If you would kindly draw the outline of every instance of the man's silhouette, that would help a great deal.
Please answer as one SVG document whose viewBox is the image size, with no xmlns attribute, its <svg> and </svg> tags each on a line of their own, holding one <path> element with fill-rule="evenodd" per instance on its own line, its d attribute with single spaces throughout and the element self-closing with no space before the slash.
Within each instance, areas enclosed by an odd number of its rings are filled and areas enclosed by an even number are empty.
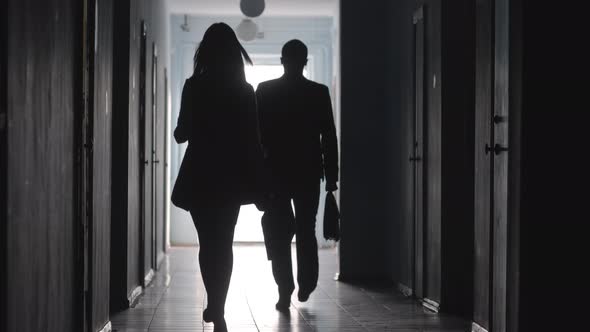
<svg viewBox="0 0 590 332">
<path fill-rule="evenodd" d="M 273 274 L 279 290 L 279 300 L 276 306 L 277 310 L 288 310 L 290 303 L 290 297 L 295 288 L 291 263 L 291 243 L 294 231 L 296 235 L 298 296 L 299 301 L 306 301 L 317 285 L 318 273 L 318 251 L 315 233 L 316 217 L 319 201 L 321 179 L 325 178 L 327 191 L 337 190 L 338 172 L 338 151 L 336 134 L 329 91 L 326 86 L 310 81 L 303 76 L 303 70 L 307 63 L 307 47 L 300 40 L 292 40 L 283 45 L 281 61 L 284 67 L 284 74 L 281 78 L 261 83 L 257 90 L 257 97 L 261 127 L 262 143 L 266 152 L 270 175 L 269 189 L 274 196 L 267 212 L 274 216 L 271 221 L 274 225 L 271 229 L 274 244 L 271 255 Z M 295 209 L 295 219 L 293 215 L 291 200 Z"/>
</svg>

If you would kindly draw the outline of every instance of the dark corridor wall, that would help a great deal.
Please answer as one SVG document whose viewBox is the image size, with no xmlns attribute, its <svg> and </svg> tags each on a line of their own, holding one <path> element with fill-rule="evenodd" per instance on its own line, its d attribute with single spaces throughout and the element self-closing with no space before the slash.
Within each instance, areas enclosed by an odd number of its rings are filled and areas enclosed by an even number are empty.
<svg viewBox="0 0 590 332">
<path fill-rule="evenodd" d="M 129 89 L 130 85 L 129 62 L 129 1 L 114 1 L 114 16 L 113 29 L 117 32 L 114 36 L 113 43 L 113 52 L 117 52 L 113 59 L 113 87 L 112 140 L 113 144 L 112 149 L 112 206 L 111 225 L 110 310 L 118 310 L 128 306 L 128 266 L 127 262 L 128 240 L 128 222 L 129 206 L 128 199 L 129 141 L 128 137 L 129 119 Z"/>
<path fill-rule="evenodd" d="M 400 194 L 400 105 L 399 56 L 394 47 L 397 37 L 394 18 L 399 18 L 396 5 L 388 1 L 369 2 L 342 0 L 341 5 L 341 106 L 341 166 L 340 197 L 342 238 L 340 244 L 340 279 L 345 280 L 378 280 L 391 282 L 398 263 L 396 228 L 399 224 Z"/>
<path fill-rule="evenodd" d="M 113 55 L 113 0 L 101 0 L 96 2 L 96 25 L 94 59 L 94 76 L 92 120 L 93 126 L 93 170 L 92 174 L 93 184 L 93 193 L 91 246 L 92 250 L 90 277 L 92 275 L 91 296 L 92 307 L 91 324 L 91 331 L 101 330 L 109 321 L 110 258 L 111 224 L 111 182 L 112 174 L 111 170 L 112 124 L 112 100 L 113 92 L 112 85 L 113 67 L 112 63 Z"/>
<path fill-rule="evenodd" d="M 80 5 L 78 1 L 70 0 L 35 1 L 29 0 L 10 0 L 6 2 L 8 34 L 6 46 L 2 51 L 7 53 L 7 140 L 8 144 L 7 163 L 7 200 L 6 211 L 7 215 L 6 234 L 7 259 L 6 264 L 6 296 L 6 325 L 1 330 L 30 332 L 43 331 L 73 331 L 75 319 L 80 315 L 75 310 L 75 257 L 74 180 L 74 122 L 77 104 L 76 83 L 79 66 L 75 60 L 81 47 L 79 30 Z"/>
<path fill-rule="evenodd" d="M 116 265 L 115 271 L 122 271 L 120 294 L 126 300 L 130 291 L 142 285 L 143 275 L 139 270 L 140 245 L 146 238 L 139 238 L 138 176 L 139 172 L 137 100 L 138 96 L 137 39 L 129 36 L 138 32 L 139 19 L 145 19 L 156 33 L 148 41 L 166 45 L 163 26 L 165 12 L 162 1 L 125 1 L 101 0 L 88 3 L 88 20 L 84 21 L 83 1 L 14 1 L 2 2 L 2 19 L 0 59 L 0 198 L 1 274 L 0 331 L 20 331 L 97 331 L 103 329 L 110 319 L 111 258 L 124 257 L 123 265 Z M 158 66 L 158 101 L 164 102 L 164 67 Z M 162 154 L 164 129 L 159 128 L 158 149 Z M 163 127 L 163 106 L 161 106 L 157 127 Z M 163 233 L 163 212 L 156 227 Z M 159 170 L 156 180 L 163 184 L 163 170 Z M 155 200 L 163 206 L 163 189 Z M 84 270 L 89 293 L 84 297 Z M 157 247 L 162 258 L 163 246 L 162 239 Z M 151 75 L 147 75 L 146 86 L 151 86 Z M 123 23 L 117 18 L 126 15 Z M 110 253 L 114 242 L 116 251 Z M 121 105 L 121 95 L 126 96 Z M 149 265 L 155 267 L 155 260 Z"/>
<path fill-rule="evenodd" d="M 0 51 L 0 330 L 6 330 L 6 284 L 4 268 L 6 265 L 7 249 L 6 244 L 6 237 L 7 211 L 6 207 L 7 191 L 7 175 L 6 170 L 7 154 L 7 139 L 6 135 L 7 125 L 7 112 L 6 59 L 6 51 Z M 6 2 L 2 2 L 0 6 L 0 45 L 7 45 L 7 9 Z"/>
<path fill-rule="evenodd" d="M 114 63 L 113 82 L 114 86 L 113 107 L 113 153 L 112 240 L 111 251 L 113 255 L 111 277 L 111 304 L 113 311 L 127 307 L 140 291 L 149 270 L 157 268 L 159 259 L 152 259 L 152 236 L 156 239 L 156 256 L 161 260 L 164 250 L 164 168 L 164 105 L 164 60 L 159 61 L 157 69 L 157 94 L 156 103 L 158 114 L 156 125 L 157 136 L 156 157 L 151 155 L 151 136 L 146 139 L 145 159 L 140 150 L 142 128 L 152 131 L 152 49 L 154 42 L 162 55 L 167 44 L 165 24 L 165 10 L 163 1 L 122 0 L 115 2 L 115 14 Z M 141 94 L 140 59 L 141 25 L 143 21 L 147 27 L 145 75 L 145 97 L 146 123 L 140 123 L 140 102 Z M 153 160 L 158 160 L 155 177 L 156 185 L 155 208 L 152 204 L 150 196 L 146 197 L 146 203 L 142 204 L 142 188 L 150 188 L 152 184 L 151 168 Z M 156 233 L 152 235 L 152 229 L 149 225 L 155 209 Z M 142 225 L 145 219 L 148 223 L 147 227 L 143 230 Z M 147 180 L 144 184 L 143 169 Z"/>
<path fill-rule="evenodd" d="M 400 206 L 398 227 L 394 239 L 398 242 L 396 248 L 399 261 L 395 279 L 406 291 L 413 287 L 414 279 L 413 263 L 414 229 L 413 217 L 414 213 L 413 202 L 413 166 L 409 159 L 414 153 L 413 138 L 414 115 L 413 111 L 414 103 L 413 93 L 414 89 L 414 56 L 413 23 L 412 18 L 417 6 L 415 1 L 399 1 L 397 12 L 396 29 L 398 33 L 396 52 L 400 61 L 397 65 L 398 87 L 401 95 L 397 106 L 400 110 L 400 130 L 398 135 L 400 142 L 400 150 L 401 156 L 400 161 L 400 187 L 402 191 L 400 198 Z"/>
<path fill-rule="evenodd" d="M 474 210 L 475 122 L 475 8 L 473 0 L 460 0 L 443 3 L 441 10 L 441 61 L 442 121 L 441 164 L 442 172 L 441 191 L 442 203 L 440 236 L 441 240 L 441 310 L 457 314 L 467 319 L 471 319 L 473 314 L 474 270 Z"/>
<path fill-rule="evenodd" d="M 520 129 L 519 146 L 508 146 L 518 158 L 520 173 L 513 179 L 520 192 L 520 200 L 513 212 L 514 224 L 510 231 L 520 245 L 509 266 L 520 277 L 509 285 L 509 290 L 517 294 L 509 304 L 517 310 L 508 313 L 509 320 L 515 311 L 518 315 L 518 331 L 574 331 L 587 325 L 587 297 L 588 235 L 587 228 L 590 217 L 588 206 L 588 172 L 590 168 L 588 161 L 588 87 L 580 79 L 587 73 L 588 55 L 585 45 L 587 38 L 587 12 L 544 2 L 513 0 L 511 4 L 511 17 L 522 30 L 512 42 L 522 41 L 519 48 L 511 44 L 511 48 L 517 50 L 509 65 L 518 70 L 511 76 L 511 85 L 514 89 L 514 104 L 522 109 L 514 126 Z M 547 25 L 549 17 L 552 23 Z"/>
<path fill-rule="evenodd" d="M 342 142 L 341 207 L 342 211 L 341 276 L 343 280 L 376 279 L 400 283 L 406 291 L 413 287 L 414 270 L 413 171 L 409 158 L 413 153 L 414 89 L 414 46 L 413 13 L 420 5 L 424 5 L 425 25 L 425 134 L 425 197 L 425 283 L 426 297 L 440 304 L 443 310 L 459 313 L 467 318 L 471 318 L 473 259 L 473 141 L 475 84 L 474 45 L 474 5 L 469 0 L 442 4 L 437 1 L 407 1 L 361 3 L 356 1 L 342 1 L 341 10 L 342 112 L 341 116 Z"/>
</svg>

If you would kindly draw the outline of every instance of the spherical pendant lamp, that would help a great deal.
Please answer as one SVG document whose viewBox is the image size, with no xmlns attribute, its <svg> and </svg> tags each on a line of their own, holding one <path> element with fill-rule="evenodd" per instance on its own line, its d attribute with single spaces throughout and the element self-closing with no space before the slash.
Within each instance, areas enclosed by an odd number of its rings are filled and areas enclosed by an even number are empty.
<svg viewBox="0 0 590 332">
<path fill-rule="evenodd" d="M 241 0 L 240 3 L 240 8 L 243 14 L 248 17 L 252 18 L 260 16 L 263 12 L 265 8 L 265 0 Z"/>
<path fill-rule="evenodd" d="M 237 26 L 236 31 L 238 38 L 244 41 L 251 41 L 255 39 L 258 32 L 258 28 L 257 24 L 250 19 L 246 18 L 247 19 L 243 19 L 241 23 Z"/>
</svg>

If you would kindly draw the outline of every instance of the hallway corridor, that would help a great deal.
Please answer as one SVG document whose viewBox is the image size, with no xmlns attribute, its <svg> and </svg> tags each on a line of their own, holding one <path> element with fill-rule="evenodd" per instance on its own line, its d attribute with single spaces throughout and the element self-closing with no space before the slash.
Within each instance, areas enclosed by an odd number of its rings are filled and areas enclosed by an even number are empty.
<svg viewBox="0 0 590 332">
<path fill-rule="evenodd" d="M 0 332 L 188 332 L 214 330 L 201 317 L 207 303 L 198 260 L 197 238 L 211 239 L 206 230 L 197 235 L 191 214 L 172 202 L 173 189 L 186 184 L 188 206 L 200 199 L 215 204 L 236 195 L 244 207 L 234 238 L 234 269 L 225 310 L 230 332 L 257 331 L 526 332 L 564 332 L 586 330 L 586 288 L 588 201 L 588 90 L 584 75 L 587 13 L 565 3 L 516 0 L 374 0 L 7 0 L 0 3 Z M 305 304 L 292 297 L 289 316 L 275 310 L 278 294 L 263 245 L 248 243 L 265 240 L 257 205 L 273 194 L 282 199 L 282 173 L 295 187 L 320 186 L 315 228 L 318 247 L 329 247 L 330 213 L 324 213 L 327 193 L 336 178 L 340 237 L 335 249 L 321 249 L 319 286 Z M 286 73 L 282 48 L 293 38 L 307 45 L 305 74 L 322 87 L 322 107 L 303 97 L 308 85 L 289 90 L 269 108 L 263 83 Z M 211 59 L 215 62 L 236 56 L 231 66 L 195 66 L 195 57 L 209 27 L 219 22 L 249 56 L 238 59 L 236 50 Z M 180 169 L 188 150 L 197 151 L 193 161 L 199 177 L 182 182 Z M 183 101 L 193 115 L 183 140 L 175 139 Z M 314 135 L 319 129 L 336 138 L 337 152 L 328 157 L 323 135 Z M 184 93 L 187 78 L 214 78 L 214 84 L 198 85 Z M 308 147 L 293 143 L 313 131 Z M 259 5 L 255 18 L 246 14 L 244 6 Z M 329 177 L 329 164 L 337 162 L 338 175 Z M 228 73 L 236 69 L 239 95 Z M 299 180 L 295 173 L 308 171 L 312 178 Z M 307 159 L 315 166 L 301 167 Z"/>
<path fill-rule="evenodd" d="M 333 249 L 320 250 L 320 279 L 318 287 L 306 303 L 299 303 L 294 292 L 290 315 L 281 314 L 273 308 L 276 298 L 276 287 L 272 278 L 270 262 L 266 261 L 264 247 L 260 245 L 240 245 L 234 247 L 234 270 L 226 307 L 226 319 L 231 332 L 254 331 L 302 331 L 341 332 L 364 331 L 418 332 L 457 332 L 470 330 L 468 322 L 442 314 L 430 314 L 413 300 L 404 298 L 392 287 L 365 288 L 339 282 L 333 280 L 337 267 L 337 252 Z M 117 332 L 135 332 L 212 331 L 213 324 L 203 323 L 201 314 L 204 306 L 204 289 L 198 268 L 196 248 L 172 248 L 154 279 L 134 307 L 112 316 L 113 330 Z"/>
</svg>

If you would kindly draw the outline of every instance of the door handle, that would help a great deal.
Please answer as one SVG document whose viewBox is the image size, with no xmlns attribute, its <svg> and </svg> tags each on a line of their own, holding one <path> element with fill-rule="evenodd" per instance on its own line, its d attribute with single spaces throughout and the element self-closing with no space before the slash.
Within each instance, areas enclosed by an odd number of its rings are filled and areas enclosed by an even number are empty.
<svg viewBox="0 0 590 332">
<path fill-rule="evenodd" d="M 154 164 L 158 164 L 159 162 L 159 160 L 154 160 L 153 162 Z"/>
<path fill-rule="evenodd" d="M 93 138 L 90 138 L 87 143 L 85 143 L 83 144 L 84 148 L 85 148 L 89 151 L 92 152 L 93 150 Z"/>
<path fill-rule="evenodd" d="M 410 162 L 415 161 L 421 161 L 422 159 L 422 158 L 418 156 L 416 157 L 414 157 L 410 156 L 409 160 Z"/>
<path fill-rule="evenodd" d="M 491 152 L 495 152 L 493 153 L 497 155 L 500 154 L 502 152 L 508 151 L 508 147 L 501 146 L 500 144 L 496 144 L 492 147 L 490 147 L 486 142 L 485 149 L 485 153 L 487 154 Z"/>
<path fill-rule="evenodd" d="M 493 117 L 493 121 L 496 125 L 497 124 L 504 122 L 505 122 L 506 118 L 505 116 L 496 115 Z"/>
</svg>

